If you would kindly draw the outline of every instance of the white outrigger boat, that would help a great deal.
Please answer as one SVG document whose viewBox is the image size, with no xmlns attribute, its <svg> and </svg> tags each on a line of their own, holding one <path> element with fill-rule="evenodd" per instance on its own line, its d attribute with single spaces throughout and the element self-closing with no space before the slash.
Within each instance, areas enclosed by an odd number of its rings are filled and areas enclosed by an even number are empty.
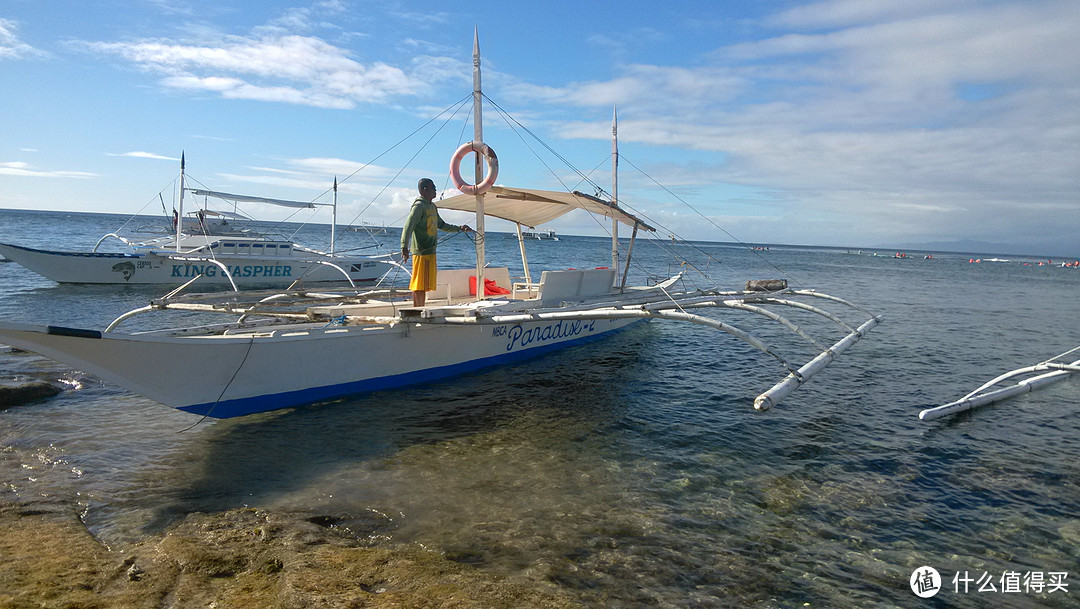
<svg viewBox="0 0 1080 609">
<path fill-rule="evenodd" d="M 397 265 L 391 256 L 343 255 L 335 253 L 336 202 L 321 204 L 227 193 L 185 187 L 184 161 L 182 157 L 178 217 L 184 218 L 174 235 L 139 241 L 113 233 L 103 236 L 90 252 L 72 252 L 40 249 L 0 242 L 0 255 L 58 283 L 107 284 L 152 284 L 176 286 L 197 277 L 201 286 L 212 285 L 234 289 L 257 287 L 288 286 L 294 283 L 347 282 L 353 285 L 373 283 Z M 228 230 L 227 213 L 198 210 L 195 222 L 183 216 L 185 193 L 229 201 L 263 203 L 294 208 L 314 208 L 320 205 L 333 205 L 335 214 L 331 229 L 331 251 L 327 253 L 305 247 L 287 239 Z M 131 250 L 123 253 L 97 251 L 107 239 L 121 240 Z"/>
<path fill-rule="evenodd" d="M 534 229 L 532 230 L 523 230 L 522 233 L 523 237 L 530 239 L 560 241 L 554 229 L 540 230 L 542 229 Z"/>
<path fill-rule="evenodd" d="M 1079 346 L 1069 351 L 1034 365 L 1021 367 L 992 379 L 961 398 L 947 404 L 922 410 L 918 415 L 921 420 L 930 421 L 1001 401 L 1042 388 L 1068 378 L 1072 375 L 1080 372 L 1080 359 L 1068 363 L 1063 359 L 1080 351 Z M 1002 387 L 1007 381 L 1012 383 Z"/>
<path fill-rule="evenodd" d="M 439 270 L 437 289 L 428 293 L 425 307 L 413 307 L 407 291 L 387 289 L 342 293 L 288 292 L 264 296 L 250 292 L 214 296 L 171 294 L 119 317 L 103 331 L 23 324 L 0 324 L 0 341 L 79 368 L 169 406 L 213 418 L 234 417 L 446 378 L 488 367 L 507 364 L 606 336 L 647 318 L 686 321 L 728 333 L 774 357 L 788 374 L 754 401 L 759 410 L 768 409 L 829 364 L 879 322 L 879 318 L 843 300 L 810 290 L 790 289 L 782 279 L 748 283 L 743 291 L 685 289 L 681 273 L 650 286 L 626 287 L 626 271 L 619 275 L 617 263 L 610 267 L 544 271 L 536 281 L 531 277 L 521 238 L 524 279 L 512 281 L 507 267 L 489 268 L 484 263 L 484 218 L 492 216 L 530 227 L 579 209 L 613 220 L 612 258 L 618 263 L 618 224 L 633 228 L 625 263 L 629 262 L 638 231 L 654 229 L 616 203 L 577 193 L 493 187 L 498 165 L 493 152 L 482 142 L 481 97 L 478 44 L 474 42 L 474 140 L 461 148 L 477 152 L 474 185 L 461 181 L 457 166 L 464 154 L 455 154 L 450 175 L 463 195 L 440 201 L 440 208 L 476 211 L 476 268 Z M 818 355 L 800 366 L 784 357 L 760 338 L 719 319 L 692 311 L 753 314 L 778 323 L 810 342 Z M 139 314 L 169 310 L 233 315 L 231 322 L 152 331 L 122 332 L 116 328 Z M 783 309 L 826 322 L 841 338 L 831 345 L 818 342 L 800 325 L 776 312 Z M 859 317 L 850 324 L 828 307 Z M 613 175 L 618 155 L 613 143 Z M 490 170 L 484 179 L 484 158 Z"/>
</svg>

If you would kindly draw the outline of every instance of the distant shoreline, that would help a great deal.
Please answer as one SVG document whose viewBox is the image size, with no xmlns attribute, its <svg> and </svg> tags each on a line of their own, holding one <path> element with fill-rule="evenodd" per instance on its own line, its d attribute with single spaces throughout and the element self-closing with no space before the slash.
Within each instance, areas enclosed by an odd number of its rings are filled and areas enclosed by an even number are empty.
<svg viewBox="0 0 1080 609">
<path fill-rule="evenodd" d="M 944 242 L 870 246 L 790 244 L 747 241 L 708 241 L 689 239 L 689 243 L 742 248 L 764 247 L 795 250 L 836 251 L 861 250 L 868 254 L 876 251 L 882 253 L 905 252 L 911 255 L 940 254 L 973 257 L 1011 257 L 1032 260 L 1049 260 L 1060 261 L 1080 259 L 1080 251 L 1067 254 L 1062 252 L 1050 253 L 1011 250 L 1014 246 L 977 242 Z M 0 207 L 0 213 L 7 211 L 34 214 L 77 214 L 95 216 L 117 217 L 120 224 L 134 217 L 149 221 L 167 220 L 166 215 L 148 214 L 125 214 L 113 212 L 97 212 L 53 210 L 18 209 Z M 254 224 L 262 226 L 317 226 L 329 228 L 330 223 L 263 220 L 254 220 Z M 387 235 L 401 228 L 376 223 L 365 225 L 338 224 L 338 230 L 345 230 L 352 227 L 362 233 L 366 227 L 377 231 L 385 228 Z M 566 237 L 585 239 L 611 239 L 605 235 L 580 235 L 559 230 L 560 239 Z M 501 230 L 490 230 L 491 233 L 513 235 L 513 231 Z M 621 241 L 629 241 L 629 235 L 620 235 Z M 655 238 L 662 239 L 659 232 Z"/>
</svg>

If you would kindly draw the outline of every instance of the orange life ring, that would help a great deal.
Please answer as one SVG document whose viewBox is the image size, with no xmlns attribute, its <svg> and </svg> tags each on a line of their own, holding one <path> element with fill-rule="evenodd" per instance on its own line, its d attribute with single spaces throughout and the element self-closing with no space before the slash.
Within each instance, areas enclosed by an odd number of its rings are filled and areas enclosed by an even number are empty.
<svg viewBox="0 0 1080 609">
<path fill-rule="evenodd" d="M 498 159 L 493 149 L 482 142 L 473 141 L 464 144 L 455 151 L 450 164 L 450 176 L 455 188 L 465 194 L 482 194 L 488 191 L 494 184 L 498 174 Z M 471 152 L 485 156 L 488 167 L 488 174 L 480 183 L 473 185 L 466 182 L 461 178 L 460 165 L 465 156 Z"/>
</svg>

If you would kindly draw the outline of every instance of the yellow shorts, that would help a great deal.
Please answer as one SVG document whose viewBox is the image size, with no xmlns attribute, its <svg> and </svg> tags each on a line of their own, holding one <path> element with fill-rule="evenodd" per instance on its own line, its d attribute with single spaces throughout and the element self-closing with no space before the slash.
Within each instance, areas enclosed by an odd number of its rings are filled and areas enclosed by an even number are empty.
<svg viewBox="0 0 1080 609">
<path fill-rule="evenodd" d="M 436 255 L 414 255 L 412 265 L 412 275 L 409 287 L 410 291 L 431 291 L 436 289 Z"/>
</svg>

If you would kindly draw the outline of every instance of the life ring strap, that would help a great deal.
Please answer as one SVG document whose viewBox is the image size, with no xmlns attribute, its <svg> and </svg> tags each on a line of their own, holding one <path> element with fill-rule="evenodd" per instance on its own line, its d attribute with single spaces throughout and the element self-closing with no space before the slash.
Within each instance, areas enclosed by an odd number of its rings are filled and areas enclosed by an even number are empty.
<svg viewBox="0 0 1080 609">
<path fill-rule="evenodd" d="M 488 191 L 494 184 L 498 174 L 498 159 L 493 149 L 485 143 L 478 141 L 471 141 L 460 146 L 453 155 L 450 165 L 450 173 L 451 181 L 458 190 L 465 194 L 482 194 Z M 461 176 L 460 166 L 463 159 L 472 151 L 485 157 L 488 168 L 487 176 L 476 185 L 465 182 Z"/>
</svg>

